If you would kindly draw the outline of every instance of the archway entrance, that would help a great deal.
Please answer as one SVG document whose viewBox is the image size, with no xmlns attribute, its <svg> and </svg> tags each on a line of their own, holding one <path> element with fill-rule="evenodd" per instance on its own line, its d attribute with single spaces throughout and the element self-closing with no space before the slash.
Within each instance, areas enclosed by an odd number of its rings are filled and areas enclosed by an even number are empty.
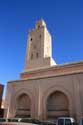
<svg viewBox="0 0 83 125">
<path fill-rule="evenodd" d="M 27 117 L 31 117 L 31 101 L 28 95 L 24 93 L 22 94 L 17 98 L 16 109 L 15 117 L 18 117 L 22 118 L 25 117 L 23 118 Z"/>
<path fill-rule="evenodd" d="M 54 119 L 58 117 L 65 116 L 69 116 L 69 104 L 67 96 L 63 93 L 59 91 L 55 91 L 57 92 L 52 92 L 54 93 L 50 94 L 47 100 L 46 109 L 47 107 L 47 119 Z"/>
</svg>

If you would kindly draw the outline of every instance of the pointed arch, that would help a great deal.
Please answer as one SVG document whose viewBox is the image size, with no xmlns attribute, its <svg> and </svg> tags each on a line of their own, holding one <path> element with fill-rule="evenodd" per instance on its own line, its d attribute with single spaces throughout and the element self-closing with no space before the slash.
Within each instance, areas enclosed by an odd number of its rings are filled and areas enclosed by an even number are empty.
<svg viewBox="0 0 83 125">
<path fill-rule="evenodd" d="M 32 111 L 32 93 L 28 90 L 24 88 L 20 89 L 20 90 L 16 92 L 15 97 L 15 111 L 14 116 L 17 117 L 31 117 Z"/>
<path fill-rule="evenodd" d="M 48 114 L 47 113 L 47 101 L 50 96 L 52 93 L 61 92 L 63 94 L 63 98 L 64 98 L 64 96 L 67 101 L 65 102 L 67 102 L 69 106 L 68 105 L 69 111 L 69 115 L 72 116 L 73 116 L 73 111 L 72 113 L 73 109 L 72 105 L 73 107 L 72 102 L 72 97 L 70 93 L 67 89 L 62 86 L 56 85 L 49 87 L 43 94 L 42 98 L 42 102 L 43 108 L 42 106 L 43 110 L 42 108 L 43 113 L 42 111 L 43 114 L 42 115 L 43 119 L 47 119 Z"/>
<path fill-rule="evenodd" d="M 55 91 L 53 92 L 48 96 L 46 105 L 47 117 L 49 119 L 54 119 L 61 116 L 69 116 L 69 101 L 67 97 L 63 92 L 59 91 Z"/>
<path fill-rule="evenodd" d="M 15 117 L 31 117 L 31 101 L 29 97 L 26 93 L 23 93 L 19 96 L 18 97 L 16 101 L 16 110 Z"/>
</svg>

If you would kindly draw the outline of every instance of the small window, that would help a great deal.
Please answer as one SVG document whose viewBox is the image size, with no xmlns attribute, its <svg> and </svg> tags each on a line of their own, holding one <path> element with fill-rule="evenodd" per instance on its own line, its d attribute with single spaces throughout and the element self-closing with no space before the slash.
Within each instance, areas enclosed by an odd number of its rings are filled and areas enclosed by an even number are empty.
<svg viewBox="0 0 83 125">
<path fill-rule="evenodd" d="M 32 37 L 31 40 L 32 42 Z"/>
<path fill-rule="evenodd" d="M 41 33 L 39 37 L 41 38 Z"/>
<path fill-rule="evenodd" d="M 31 55 L 31 59 L 33 59 L 33 52 Z"/>
<path fill-rule="evenodd" d="M 38 25 L 38 30 L 40 27 L 40 25 Z"/>
<path fill-rule="evenodd" d="M 39 56 L 39 54 L 37 52 L 36 55 L 37 59 Z"/>
<path fill-rule="evenodd" d="M 65 125 L 72 125 L 71 122 L 71 120 L 69 119 L 65 119 Z"/>
<path fill-rule="evenodd" d="M 59 119 L 58 121 L 58 125 L 64 125 L 64 120 L 63 119 Z"/>
</svg>

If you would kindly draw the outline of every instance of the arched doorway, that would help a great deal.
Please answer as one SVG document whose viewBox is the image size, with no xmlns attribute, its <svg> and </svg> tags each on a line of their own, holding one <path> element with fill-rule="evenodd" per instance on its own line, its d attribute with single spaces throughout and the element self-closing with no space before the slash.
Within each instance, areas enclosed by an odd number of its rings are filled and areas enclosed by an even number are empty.
<svg viewBox="0 0 83 125">
<path fill-rule="evenodd" d="M 16 110 L 15 117 L 21 117 L 19 118 L 27 117 L 31 117 L 31 101 L 28 95 L 24 93 L 22 94 L 17 98 L 16 103 Z"/>
<path fill-rule="evenodd" d="M 46 107 L 47 109 L 47 119 L 54 119 L 61 116 L 69 116 L 69 102 L 67 97 L 63 92 L 57 91 L 52 93 L 48 96 L 47 101 Z"/>
</svg>

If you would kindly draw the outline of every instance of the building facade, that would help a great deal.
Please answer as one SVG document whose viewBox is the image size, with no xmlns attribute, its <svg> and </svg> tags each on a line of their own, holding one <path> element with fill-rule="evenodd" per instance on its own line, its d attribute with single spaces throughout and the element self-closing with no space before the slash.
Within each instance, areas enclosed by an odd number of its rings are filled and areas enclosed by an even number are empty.
<svg viewBox="0 0 83 125">
<path fill-rule="evenodd" d="M 1 84 L 0 85 L 0 109 L 1 107 L 2 102 L 3 90 L 4 86 Z"/>
<path fill-rule="evenodd" d="M 83 61 L 79 62 L 72 63 L 59 65 L 53 60 L 52 55 L 52 43 L 51 36 L 48 30 L 47 29 L 45 22 L 43 20 L 39 20 L 36 24 L 35 28 L 30 31 L 28 37 L 28 42 L 26 54 L 26 59 L 24 71 L 20 74 L 20 78 L 19 80 L 9 81 L 7 85 L 7 91 L 5 103 L 5 109 L 8 109 L 5 113 L 5 117 L 11 118 L 14 117 L 28 117 L 40 119 L 54 119 L 61 116 L 70 116 L 74 117 L 78 119 L 83 115 L 83 106 L 82 108 L 83 102 Z"/>
<path fill-rule="evenodd" d="M 4 87 L 1 83 L 0 85 L 0 117 L 3 117 L 3 112 L 4 112 L 1 106 L 2 106 L 2 99 Z"/>
</svg>

